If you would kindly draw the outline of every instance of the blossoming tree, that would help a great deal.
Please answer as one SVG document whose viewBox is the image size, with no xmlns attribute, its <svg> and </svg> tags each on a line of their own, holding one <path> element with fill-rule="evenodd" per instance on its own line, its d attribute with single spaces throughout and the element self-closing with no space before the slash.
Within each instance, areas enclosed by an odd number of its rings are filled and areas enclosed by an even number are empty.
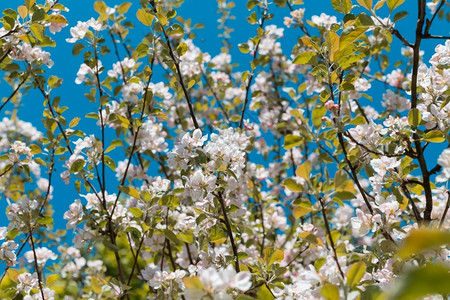
<svg viewBox="0 0 450 300">
<path fill-rule="evenodd" d="M 212 56 L 195 45 L 201 26 L 176 15 L 182 0 L 142 0 L 138 3 L 125 2 L 110 8 L 103 0 L 92 3 L 98 17 L 72 24 L 67 43 L 73 45 L 73 56 L 67 63 L 81 64 L 75 80 L 96 109 L 69 121 L 64 116 L 67 109 L 61 79 L 51 73 L 53 62 L 47 47 L 68 47 L 54 42 L 52 36 L 68 25 L 64 0 L 26 0 L 20 7 L 3 10 L 0 32 L 0 70 L 13 91 L 2 98 L 0 130 L 0 173 L 1 201 L 7 205 L 4 227 L 0 227 L 1 299 L 357 299 L 444 299 L 450 292 L 449 254 L 450 150 L 447 146 L 450 127 L 450 40 L 439 27 L 448 27 L 449 3 L 444 0 L 416 0 L 417 12 L 412 40 L 395 27 L 411 11 L 402 0 L 331 0 L 336 16 L 314 11 L 308 19 L 302 0 L 247 0 L 248 22 L 255 27 L 248 41 L 235 42 L 230 24 L 235 3 L 225 0 L 217 0 L 217 17 L 223 46 L 220 54 Z M 66 204 L 66 231 L 53 224 L 53 190 L 65 184 L 80 195 Z M 42 97 L 42 133 L 31 123 L 18 119 L 18 111 L 33 89 Z M 249 63 L 237 65 L 230 54 L 238 47 Z M 429 61 L 423 59 L 424 44 L 438 41 Z M 89 131 L 77 129 L 82 118 L 92 118 L 96 124 Z M 286 31 L 297 37 L 290 49 L 281 43 Z M 284 24 L 277 24 L 275 17 L 284 17 Z M 400 41 L 401 49 L 392 46 Z"/>
</svg>

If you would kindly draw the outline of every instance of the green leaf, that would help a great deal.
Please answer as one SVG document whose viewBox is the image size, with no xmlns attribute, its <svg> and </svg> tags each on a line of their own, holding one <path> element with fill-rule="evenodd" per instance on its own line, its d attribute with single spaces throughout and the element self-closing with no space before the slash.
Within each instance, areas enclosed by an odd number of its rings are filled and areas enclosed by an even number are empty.
<svg viewBox="0 0 450 300">
<path fill-rule="evenodd" d="M 188 89 L 189 90 L 190 89 L 195 85 L 196 81 L 195 80 L 191 80 L 188 84 L 187 90 Z"/>
<path fill-rule="evenodd" d="M 265 284 L 262 284 L 258 290 L 257 292 L 256 299 L 263 300 L 271 300 L 275 299 L 271 291 L 267 288 Z"/>
<path fill-rule="evenodd" d="M 45 15 L 45 10 L 43 9 L 37 9 L 33 14 L 32 18 L 32 22 L 37 22 L 43 20 L 44 20 L 46 13 Z"/>
<path fill-rule="evenodd" d="M 53 23 L 62 24 L 68 24 L 68 22 L 64 16 L 60 15 L 48 15 L 46 18 L 46 20 Z"/>
<path fill-rule="evenodd" d="M 412 108 L 408 114 L 408 123 L 412 126 L 418 127 L 421 121 L 421 112 L 416 108 Z"/>
<path fill-rule="evenodd" d="M 23 5 L 22 5 L 17 8 L 17 10 L 18 12 L 21 17 L 21 18 L 25 19 L 28 14 L 29 11 L 27 7 Z"/>
<path fill-rule="evenodd" d="M 130 211 L 133 215 L 134 216 L 138 218 L 141 218 L 143 214 L 142 210 L 140 208 L 136 207 L 132 207 L 127 210 Z"/>
<path fill-rule="evenodd" d="M 169 239 L 176 244 L 180 243 L 179 242 L 178 238 L 176 236 L 172 231 L 168 229 L 164 229 L 164 235 Z"/>
<path fill-rule="evenodd" d="M 246 43 L 242 43 L 238 45 L 239 50 L 243 53 L 245 54 L 249 52 L 249 45 Z"/>
<path fill-rule="evenodd" d="M 129 186 L 119 186 L 118 189 L 122 192 L 137 199 L 140 199 L 140 195 L 138 191 L 134 188 Z"/>
<path fill-rule="evenodd" d="M 123 2 L 125 3 L 120 4 L 117 9 L 117 10 L 119 14 L 123 14 L 127 12 L 128 12 L 129 8 L 131 7 L 132 3 L 128 2 Z"/>
<path fill-rule="evenodd" d="M 177 53 L 180 57 L 184 55 L 187 52 L 188 48 L 187 44 L 183 42 L 181 43 L 180 43 L 176 49 Z"/>
<path fill-rule="evenodd" d="M 63 79 L 58 77 L 54 75 L 51 75 L 47 81 L 48 85 L 51 89 L 59 87 L 62 84 L 63 80 Z"/>
<path fill-rule="evenodd" d="M 53 218 L 49 216 L 44 216 L 42 217 L 38 217 L 36 221 L 38 222 L 36 223 L 48 225 L 53 225 Z"/>
<path fill-rule="evenodd" d="M 352 4 L 351 0 L 332 0 L 332 4 L 334 9 L 340 13 L 347 14 L 351 11 L 352 5 Z"/>
<path fill-rule="evenodd" d="M 375 11 L 379 9 L 384 6 L 384 5 L 386 1 L 387 0 L 379 0 L 375 5 L 373 9 Z"/>
<path fill-rule="evenodd" d="M 45 37 L 44 28 L 42 25 L 35 23 L 30 26 L 30 29 L 33 34 L 39 41 L 43 41 Z"/>
<path fill-rule="evenodd" d="M 408 15 L 408 12 L 404 11 L 403 11 L 396 13 L 393 18 L 394 23 L 395 23 L 401 19 L 402 19 Z"/>
<path fill-rule="evenodd" d="M 30 9 L 36 1 L 37 0 L 25 0 L 25 4 L 28 9 Z"/>
<path fill-rule="evenodd" d="M 369 10 L 373 9 L 372 8 L 373 3 L 372 0 L 357 0 L 358 4 L 359 4 L 363 7 Z"/>
<path fill-rule="evenodd" d="M 116 167 L 115 161 L 110 157 L 108 156 L 104 156 L 104 160 L 106 165 L 114 172 Z"/>
<path fill-rule="evenodd" d="M 306 180 L 309 180 L 311 171 L 311 162 L 309 161 L 305 161 L 305 162 L 297 167 L 295 174 L 300 177 Z"/>
<path fill-rule="evenodd" d="M 200 277 L 194 276 L 192 277 L 187 277 L 183 278 L 183 282 L 186 288 L 191 289 L 196 289 L 201 290 L 203 289 L 203 285 L 199 278 Z"/>
<path fill-rule="evenodd" d="M 47 277 L 46 286 L 50 286 L 51 285 L 59 278 L 60 274 L 52 274 Z"/>
<path fill-rule="evenodd" d="M 339 289 L 336 285 L 330 284 L 326 284 L 322 287 L 321 291 L 321 295 L 327 300 L 338 300 L 340 299 L 339 294 Z"/>
<path fill-rule="evenodd" d="M 301 137 L 290 134 L 288 134 L 285 138 L 283 148 L 286 150 L 288 150 L 300 145 L 303 141 L 303 138 Z"/>
<path fill-rule="evenodd" d="M 339 170 L 335 173 L 334 184 L 335 189 L 339 187 L 345 183 L 348 179 L 348 177 L 346 173 L 342 170 Z"/>
<path fill-rule="evenodd" d="M 249 0 L 246 5 L 247 9 L 250 10 L 254 8 L 255 6 L 256 4 L 257 6 L 258 2 L 257 0 Z"/>
<path fill-rule="evenodd" d="M 284 256 L 284 255 L 283 251 L 279 249 L 275 249 L 271 247 L 269 247 L 264 249 L 264 261 L 266 262 L 267 266 L 273 265 L 276 262 L 280 262 L 283 260 Z"/>
<path fill-rule="evenodd" d="M 160 13 L 157 13 L 156 15 L 160 24 L 163 26 L 167 25 L 168 21 L 167 17 L 164 15 Z"/>
<path fill-rule="evenodd" d="M 368 27 L 356 27 L 355 29 L 351 31 L 341 35 L 340 40 L 340 50 L 342 51 L 348 46 L 353 43 L 361 37 L 368 29 Z"/>
<path fill-rule="evenodd" d="M 107 249 L 114 252 L 116 252 L 120 249 L 116 246 L 118 245 L 113 244 L 109 239 L 109 237 L 105 237 L 103 240 L 103 244 L 106 248 Z"/>
<path fill-rule="evenodd" d="M 316 56 L 316 54 L 317 53 L 308 51 L 306 52 L 300 53 L 293 61 L 294 64 L 305 64 L 309 63 L 312 59 L 312 58 Z"/>
<path fill-rule="evenodd" d="M 289 189 L 290 191 L 295 192 L 301 192 L 304 190 L 303 186 L 295 181 L 295 180 L 291 178 L 288 178 L 284 179 L 281 185 Z"/>
<path fill-rule="evenodd" d="M 70 172 L 72 173 L 76 173 L 81 171 L 85 165 L 85 160 L 83 159 L 78 159 L 74 161 L 70 168 Z"/>
<path fill-rule="evenodd" d="M 426 141 L 434 143 L 441 143 L 445 141 L 446 139 L 442 132 L 441 132 L 437 130 L 433 130 L 424 134 L 422 137 L 423 140 Z"/>
<path fill-rule="evenodd" d="M 353 264 L 347 272 L 346 276 L 347 278 L 347 284 L 351 287 L 355 286 L 359 284 L 366 271 L 366 267 L 364 262 L 358 262 Z"/>
<path fill-rule="evenodd" d="M 85 47 L 82 43 L 78 43 L 74 45 L 72 50 L 72 54 L 75 56 L 79 55 L 81 52 Z"/>
<path fill-rule="evenodd" d="M 189 244 L 193 244 L 194 242 L 194 237 L 192 233 L 193 232 L 186 232 L 188 231 L 180 233 L 177 236 L 177 238 L 181 241 Z"/>
<path fill-rule="evenodd" d="M 147 26 L 151 26 L 153 22 L 154 18 L 154 15 L 153 15 L 145 10 L 146 9 L 141 8 L 136 12 L 136 16 L 139 21 L 143 24 Z"/>
<path fill-rule="evenodd" d="M 73 127 L 77 126 L 80 120 L 80 118 L 78 117 L 74 117 L 76 118 L 73 118 L 69 124 L 69 127 Z"/>
<path fill-rule="evenodd" d="M 403 3 L 406 0 L 387 0 L 387 4 L 390 11 L 392 11 Z"/>
<path fill-rule="evenodd" d="M 446 295 L 450 294 L 450 267 L 437 264 L 431 264 L 421 268 L 413 270 L 399 278 L 396 285 L 391 290 L 388 296 L 388 300 L 403 300 L 422 299 L 425 295 L 436 294 Z"/>
<path fill-rule="evenodd" d="M 298 219 L 303 216 L 311 212 L 312 210 L 311 205 L 310 205 L 306 203 L 301 203 L 300 205 L 294 206 L 293 210 L 293 214 L 296 219 Z"/>
<path fill-rule="evenodd" d="M 218 225 L 216 223 L 211 229 L 209 237 L 210 238 L 210 242 L 217 244 L 219 244 L 224 243 L 227 239 L 227 235 L 225 231 Z"/>
<path fill-rule="evenodd" d="M 15 71 L 20 70 L 20 66 L 16 63 L 13 63 L 9 64 L 4 67 L 3 68 L 4 71 L 11 72 Z"/>
<path fill-rule="evenodd" d="M 397 254 L 401 259 L 406 259 L 425 250 L 436 248 L 443 245 L 450 245 L 450 231 L 443 231 L 436 229 L 414 229 L 416 230 L 411 230 L 410 234 L 403 240 L 403 244 Z"/>
<path fill-rule="evenodd" d="M 335 32 L 331 31 L 329 31 L 326 35 L 326 41 L 329 53 L 331 63 L 336 61 L 336 53 L 337 55 L 340 47 L 340 41 L 339 37 Z"/>
<path fill-rule="evenodd" d="M 102 18 L 103 19 L 106 14 L 107 7 L 104 1 L 96 1 L 94 4 L 94 9 Z"/>
</svg>

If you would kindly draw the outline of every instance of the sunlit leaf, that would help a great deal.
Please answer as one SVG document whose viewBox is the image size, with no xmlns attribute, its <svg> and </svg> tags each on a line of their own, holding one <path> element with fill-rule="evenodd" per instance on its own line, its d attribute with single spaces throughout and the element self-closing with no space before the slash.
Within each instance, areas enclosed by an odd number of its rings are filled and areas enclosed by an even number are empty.
<svg viewBox="0 0 450 300">
<path fill-rule="evenodd" d="M 291 149 L 302 144 L 303 140 L 303 138 L 302 137 L 290 134 L 288 134 L 285 138 L 283 147 L 286 151 L 287 150 Z"/>
<path fill-rule="evenodd" d="M 446 295 L 450 294 L 450 267 L 436 264 L 431 264 L 426 266 L 410 271 L 399 278 L 389 294 L 388 299 L 391 300 L 408 300 L 423 299 L 424 296 L 434 294 L 439 294 Z"/>
<path fill-rule="evenodd" d="M 294 64 L 308 64 L 316 55 L 316 53 L 314 52 L 303 52 L 299 54 L 293 61 Z"/>
<path fill-rule="evenodd" d="M 304 163 L 298 166 L 295 173 L 298 176 L 305 179 L 305 180 L 309 180 L 310 175 L 311 171 L 311 162 L 309 161 L 305 161 Z"/>
<path fill-rule="evenodd" d="M 446 245 L 450 245 L 450 232 L 442 230 L 434 229 L 413 229 L 409 234 L 403 241 L 403 243 L 400 249 L 397 254 L 401 259 L 406 259 L 413 255 L 417 254 L 424 250 L 436 248 L 440 246 Z"/>
<path fill-rule="evenodd" d="M 364 275 L 366 270 L 366 266 L 364 262 L 358 262 L 351 265 L 351 266 L 347 272 L 346 276 L 347 280 L 347 284 L 351 287 L 358 285 L 360 281 Z"/>
<path fill-rule="evenodd" d="M 392 11 L 403 3 L 406 0 L 387 0 L 387 4 L 390 11 Z"/>
<path fill-rule="evenodd" d="M 339 294 L 339 289 L 336 285 L 330 284 L 326 284 L 322 287 L 321 291 L 321 295 L 327 300 L 338 300 L 340 299 Z"/>
<path fill-rule="evenodd" d="M 146 9 L 141 8 L 136 12 L 136 16 L 139 21 L 143 24 L 149 26 L 151 26 L 153 22 L 154 18 L 154 15 L 153 15 L 145 10 Z"/>
</svg>

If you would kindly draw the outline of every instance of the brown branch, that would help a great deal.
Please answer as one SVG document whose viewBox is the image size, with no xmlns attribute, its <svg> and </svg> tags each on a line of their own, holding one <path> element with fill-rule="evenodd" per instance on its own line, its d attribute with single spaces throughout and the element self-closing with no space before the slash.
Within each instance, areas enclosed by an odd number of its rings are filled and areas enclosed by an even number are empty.
<svg viewBox="0 0 450 300">
<path fill-rule="evenodd" d="M 413 200 L 410 193 L 405 184 L 404 182 L 402 185 L 401 183 L 401 187 L 409 202 L 412 208 L 416 221 L 420 224 L 421 224 L 423 220 L 420 215 L 420 213 Z"/>
<path fill-rule="evenodd" d="M 436 9 L 431 19 L 431 20 L 426 19 L 426 26 L 424 32 L 424 37 L 428 37 L 427 38 L 431 35 L 429 35 L 429 30 L 435 18 L 436 17 L 446 1 L 447 0 L 441 0 L 440 4 L 439 5 Z"/>
<path fill-rule="evenodd" d="M 251 72 L 249 79 L 248 77 L 248 82 L 246 86 L 246 90 L 244 104 L 241 114 L 241 116 L 239 124 L 239 128 L 241 129 L 243 128 L 244 118 L 245 113 L 247 105 L 250 100 L 249 97 L 250 89 L 254 75 L 254 69 L 252 66 L 252 74 Z M 262 38 L 262 36 L 258 41 L 255 48 L 253 55 L 252 63 L 256 60 L 258 53 L 259 48 Z M 265 7 L 259 28 L 261 28 L 262 30 L 267 14 L 267 7 Z"/>
<path fill-rule="evenodd" d="M 202 76 L 206 82 L 206 83 L 212 94 L 218 105 L 225 117 L 229 126 L 231 126 L 232 125 L 227 112 L 226 111 L 217 95 L 213 88 L 209 82 L 207 77 L 200 65 L 200 71 L 201 69 Z"/>
<path fill-rule="evenodd" d="M 39 271 L 39 267 L 37 261 L 37 256 L 36 254 L 34 240 L 32 235 L 32 231 L 30 230 L 29 236 L 30 236 L 31 247 L 32 249 L 34 260 L 34 264 L 38 278 L 39 288 L 42 298 L 43 299 L 45 299 L 45 295 L 44 295 L 42 283 L 41 272 Z"/>
<path fill-rule="evenodd" d="M 233 234 L 226 210 L 226 209 L 223 197 L 221 192 L 217 192 L 219 193 L 214 193 L 214 194 L 218 199 L 220 203 L 227 231 L 228 236 L 229 236 L 235 260 L 235 269 L 238 274 L 240 271 L 238 253 L 236 245 L 234 239 Z"/>
<path fill-rule="evenodd" d="M 326 213 L 326 211 L 324 203 L 322 197 L 318 197 L 318 199 L 321 205 L 321 209 L 323 218 L 325 225 L 326 231 L 329 238 L 331 249 L 332 247 L 333 253 L 333 257 L 337 265 L 340 274 L 343 280 L 345 280 L 345 276 L 343 271 L 342 270 L 338 260 L 336 249 L 332 236 L 331 232 Z"/>
<path fill-rule="evenodd" d="M 26 75 L 19 84 L 14 90 L 13 92 L 7 99 L 0 107 L 0 112 L 4 107 L 16 94 L 20 89 L 24 83 L 25 83 L 28 78 L 30 74 L 30 72 L 27 72 Z"/>
<path fill-rule="evenodd" d="M 421 41 L 423 36 L 422 31 L 425 20 L 425 0 L 418 0 L 418 18 L 416 30 L 416 39 L 413 48 L 413 62 L 411 82 L 411 109 L 415 109 L 417 106 L 418 98 L 417 91 L 418 71 L 420 60 L 420 49 Z M 413 133 L 414 144 L 416 149 L 417 157 L 421 171 L 423 180 L 423 187 L 424 189 L 426 202 L 424 214 L 424 221 L 428 224 L 431 220 L 431 216 L 433 205 L 432 195 L 430 181 L 430 175 L 427 166 L 420 138 L 417 133 Z"/>
<path fill-rule="evenodd" d="M 193 122 L 195 128 L 198 129 L 200 128 L 195 115 L 194 112 L 192 103 L 190 95 L 186 88 L 185 84 L 179 64 L 178 58 L 175 57 L 173 49 L 166 31 L 164 27 L 161 24 L 161 28 L 167 45 L 169 49 L 169 54 L 175 66 L 177 72 L 176 73 L 172 71 L 178 78 L 179 83 L 182 89 L 187 102 L 191 118 Z"/>
</svg>

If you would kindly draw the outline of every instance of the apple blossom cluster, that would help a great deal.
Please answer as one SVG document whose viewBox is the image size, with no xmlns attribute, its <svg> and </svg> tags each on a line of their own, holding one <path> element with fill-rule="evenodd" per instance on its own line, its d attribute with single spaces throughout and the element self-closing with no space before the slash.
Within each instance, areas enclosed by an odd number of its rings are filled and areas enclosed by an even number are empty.
<svg viewBox="0 0 450 300">
<path fill-rule="evenodd" d="M 14 266 L 17 262 L 16 263 L 17 256 L 16 258 L 15 250 L 20 246 L 17 244 L 12 240 L 7 239 L 6 241 L 3 241 L 0 247 L 0 260 L 5 262 L 7 266 Z M 6 227 L 0 227 L 0 240 L 4 240 L 7 238 L 8 228 Z"/>
<path fill-rule="evenodd" d="M 98 141 L 93 134 L 82 139 L 81 138 L 74 142 L 75 148 L 71 154 L 70 158 L 65 162 L 64 166 L 67 170 L 63 171 L 60 175 L 64 182 L 68 184 L 70 180 L 70 173 L 78 174 L 86 165 L 88 163 L 95 166 L 100 162 L 100 158 L 102 151 L 102 144 Z"/>
<path fill-rule="evenodd" d="M 229 265 L 226 269 L 216 270 L 213 266 L 199 271 L 198 276 L 199 285 L 194 285 L 187 289 L 186 296 L 187 299 L 200 299 L 208 296 L 214 299 L 227 299 L 225 300 L 234 299 L 230 295 L 229 289 L 235 289 L 244 292 L 251 288 L 251 273 L 247 271 L 243 271 L 238 273 Z"/>
<path fill-rule="evenodd" d="M 79 21 L 78 21 L 77 25 L 71 28 L 70 30 L 71 38 L 65 39 L 69 43 L 74 43 L 85 38 L 88 33 L 92 34 L 92 31 L 90 31 L 90 27 L 91 28 L 96 32 L 102 31 L 106 28 L 103 23 L 98 21 L 93 18 L 92 18 L 85 22 Z"/>
</svg>

